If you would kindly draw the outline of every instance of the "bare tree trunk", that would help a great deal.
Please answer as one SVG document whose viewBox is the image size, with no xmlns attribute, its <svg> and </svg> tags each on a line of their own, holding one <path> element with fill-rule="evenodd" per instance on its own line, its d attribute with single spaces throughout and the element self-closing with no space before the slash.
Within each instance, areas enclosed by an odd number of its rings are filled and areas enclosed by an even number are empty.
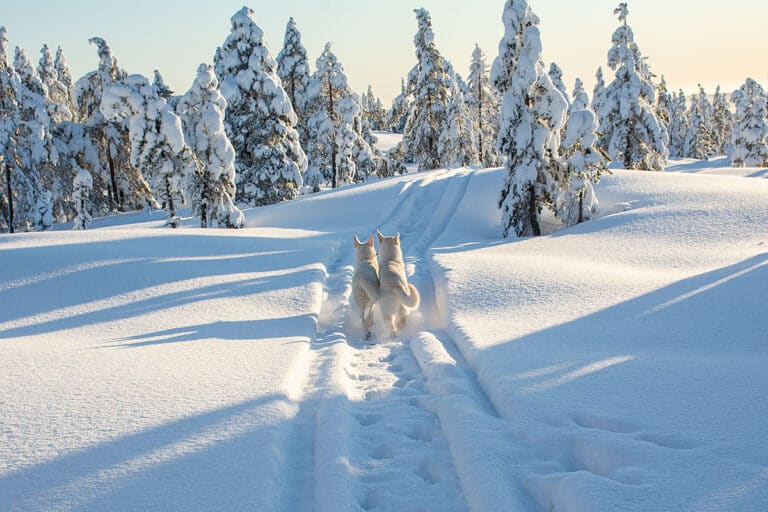
<svg viewBox="0 0 768 512">
<path fill-rule="evenodd" d="M 9 233 L 14 234 L 14 215 L 13 200 L 11 178 L 11 173 L 10 168 L 7 162 L 4 162 L 6 178 L 6 182 L 8 203 L 8 217 Z"/>
<path fill-rule="evenodd" d="M 480 165 L 485 166 L 486 158 L 484 153 L 483 138 L 483 114 L 482 116 L 483 108 L 482 81 L 478 87 L 478 127 L 479 131 L 478 138 L 478 145 L 479 153 Z"/>
<path fill-rule="evenodd" d="M 117 185 L 116 176 L 116 172 L 114 162 L 109 149 L 109 144 L 107 144 L 107 159 L 109 168 L 110 176 L 111 186 L 110 190 L 111 206 L 113 210 L 123 210 L 123 205 L 121 204 L 120 197 Z"/>
<path fill-rule="evenodd" d="M 170 227 L 174 228 L 178 227 L 175 204 L 173 198 L 170 176 L 166 175 L 164 179 L 165 180 L 166 196 L 166 206 L 168 210 L 169 222 Z"/>
<path fill-rule="evenodd" d="M 200 217 L 201 221 L 201 228 L 208 228 L 210 223 L 208 217 L 208 209 L 210 197 L 209 180 L 209 173 L 207 169 L 203 174 L 203 185 L 201 207 Z"/>
<path fill-rule="evenodd" d="M 332 138 L 331 153 L 332 177 L 332 187 L 333 189 L 337 188 L 337 170 L 336 157 L 337 153 L 336 140 L 336 127 L 334 115 L 334 103 L 333 88 L 329 76 L 328 80 L 329 96 L 329 116 L 334 127 L 334 134 Z"/>
<path fill-rule="evenodd" d="M 541 236 L 541 231 L 540 224 L 537 217 L 538 213 L 536 197 L 535 190 L 535 184 L 531 184 L 529 190 L 529 210 L 530 220 L 532 231 L 533 236 Z"/>
</svg>

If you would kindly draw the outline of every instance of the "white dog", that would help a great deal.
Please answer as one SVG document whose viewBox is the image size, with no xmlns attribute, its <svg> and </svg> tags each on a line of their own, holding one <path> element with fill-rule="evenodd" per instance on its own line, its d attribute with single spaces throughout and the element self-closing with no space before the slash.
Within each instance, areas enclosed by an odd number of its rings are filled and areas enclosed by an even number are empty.
<svg viewBox="0 0 768 512">
<path fill-rule="evenodd" d="M 420 297 L 416 288 L 407 282 L 399 233 L 392 237 L 387 237 L 377 230 L 379 242 L 379 276 L 380 288 L 379 303 L 385 325 L 389 328 L 393 336 L 404 326 L 411 309 L 418 308 L 420 301 Z"/>
<path fill-rule="evenodd" d="M 355 272 L 352 283 L 352 294 L 358 309 L 365 333 L 366 339 L 370 339 L 371 331 L 374 321 L 373 308 L 379 299 L 380 285 L 378 274 L 378 266 L 373 238 L 371 234 L 367 242 L 363 244 L 355 235 L 354 240 L 354 246 L 356 254 L 356 261 Z"/>
</svg>

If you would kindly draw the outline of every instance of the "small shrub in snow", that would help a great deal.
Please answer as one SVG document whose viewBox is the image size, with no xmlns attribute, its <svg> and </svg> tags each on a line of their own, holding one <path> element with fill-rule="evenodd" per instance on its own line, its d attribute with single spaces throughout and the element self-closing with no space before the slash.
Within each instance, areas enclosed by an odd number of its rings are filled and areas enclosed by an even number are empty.
<svg viewBox="0 0 768 512">
<path fill-rule="evenodd" d="M 89 211 L 90 207 L 90 199 L 93 187 L 93 180 L 89 172 L 80 168 L 74 179 L 73 187 L 74 191 L 72 196 L 77 214 L 72 225 L 74 230 L 85 230 L 92 217 Z"/>
</svg>

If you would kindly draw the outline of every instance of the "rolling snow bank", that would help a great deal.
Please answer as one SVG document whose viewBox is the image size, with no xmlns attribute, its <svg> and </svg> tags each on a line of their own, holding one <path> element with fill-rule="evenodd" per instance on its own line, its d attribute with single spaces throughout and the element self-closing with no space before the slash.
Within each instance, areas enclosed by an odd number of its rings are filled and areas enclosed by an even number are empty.
<svg viewBox="0 0 768 512">
<path fill-rule="evenodd" d="M 358 187 L 313 196 L 284 205 L 247 211 L 249 230 L 162 229 L 163 214 L 137 213 L 93 222 L 109 228 L 0 236 L 0 457 L 0 510 L 279 510 L 287 499 L 285 455 L 295 449 L 288 434 L 302 397 L 310 342 L 315 337 L 327 270 L 362 229 L 370 230 L 399 199 L 407 179 L 393 179 L 367 187 L 365 197 L 379 207 L 360 201 Z"/>
<path fill-rule="evenodd" d="M 320 193 L 284 204 L 246 211 L 246 230 L 161 229 L 163 213 L 135 213 L 94 220 L 91 231 L 20 234 L 0 238 L 0 510 L 386 510 L 709 511 L 763 511 L 768 509 L 768 351 L 766 345 L 768 326 L 768 180 L 733 176 L 710 176 L 684 162 L 679 174 L 617 171 L 600 183 L 601 217 L 550 237 L 500 241 L 497 199 L 504 170 L 445 170 L 409 175 Z M 356 309 L 348 304 L 353 235 L 364 236 L 379 227 L 388 233 L 401 230 L 410 279 L 420 287 L 423 307 L 404 337 L 362 343 Z"/>
<path fill-rule="evenodd" d="M 517 447 L 509 464 L 520 492 L 533 509 L 563 511 L 632 510 L 763 511 L 768 508 L 768 358 L 768 182 L 758 178 L 617 171 L 598 186 L 604 216 L 553 236 L 500 242 L 495 196 L 504 177 L 501 170 L 477 172 L 447 231 L 433 244 L 431 265 L 444 324 L 500 416 L 508 423 Z"/>
</svg>

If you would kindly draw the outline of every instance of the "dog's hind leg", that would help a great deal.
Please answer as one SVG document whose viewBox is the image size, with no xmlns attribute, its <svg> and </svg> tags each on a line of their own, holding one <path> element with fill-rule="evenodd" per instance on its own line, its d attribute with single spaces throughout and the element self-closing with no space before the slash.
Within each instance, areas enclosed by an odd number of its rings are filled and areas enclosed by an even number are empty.
<svg viewBox="0 0 768 512">
<path fill-rule="evenodd" d="M 366 340 L 369 340 L 371 337 L 371 332 L 374 322 L 374 304 L 369 304 L 364 308 L 365 312 L 361 315 L 365 332 Z"/>
<path fill-rule="evenodd" d="M 408 314 L 406 309 L 404 308 L 400 308 L 397 313 L 396 317 L 396 325 L 398 330 L 402 330 L 405 325 L 407 320 L 407 316 Z"/>
</svg>

